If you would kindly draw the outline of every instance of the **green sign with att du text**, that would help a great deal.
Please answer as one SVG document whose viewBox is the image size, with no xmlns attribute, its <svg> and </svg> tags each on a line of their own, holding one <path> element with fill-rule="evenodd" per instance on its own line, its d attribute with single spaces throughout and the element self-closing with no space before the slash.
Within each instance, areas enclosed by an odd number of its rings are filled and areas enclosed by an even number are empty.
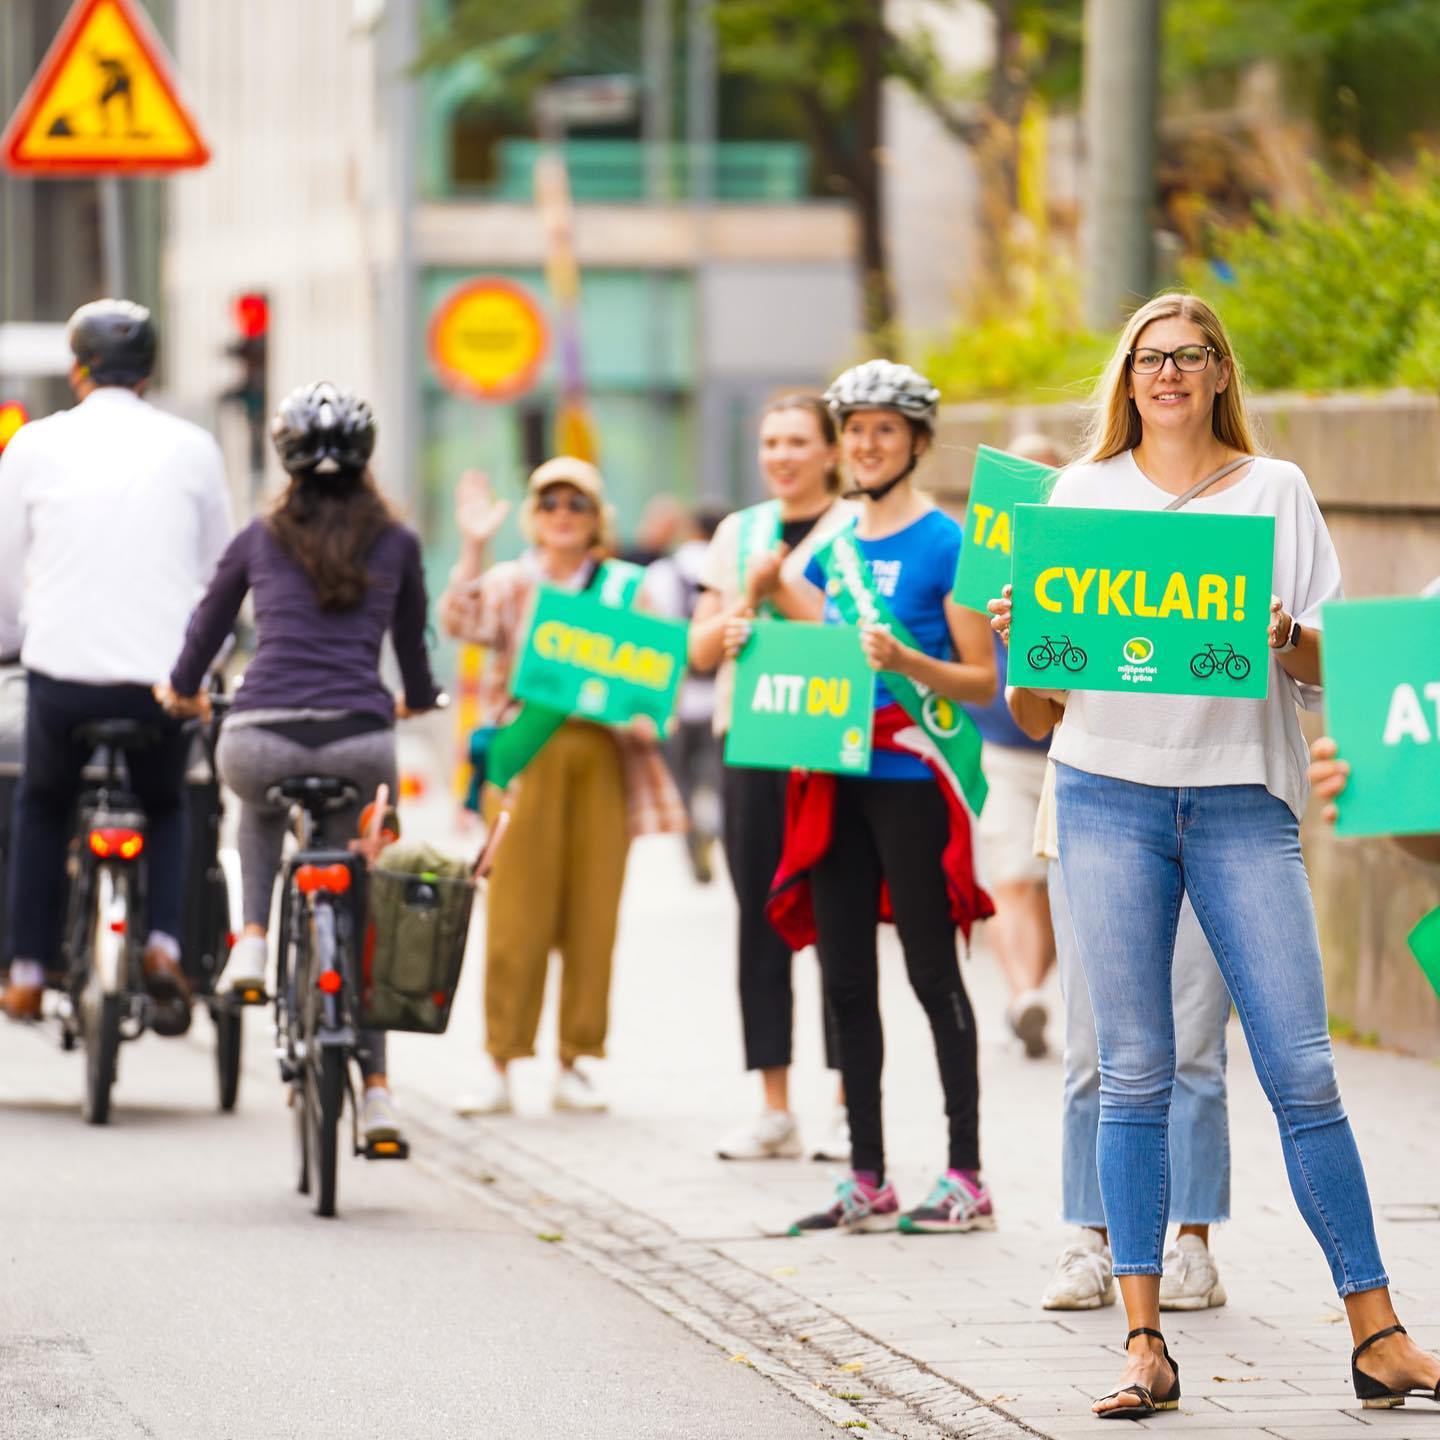
<svg viewBox="0 0 1440 1440">
<path fill-rule="evenodd" d="M 1268 638 L 1275 525 L 1271 517 L 1076 508 L 1020 504 L 1015 513 L 1012 623 L 1008 679 L 1015 686 L 1259 699 L 1266 697 L 1270 670 Z"/>
<path fill-rule="evenodd" d="M 537 591 L 529 629 L 512 682 L 514 696 L 579 718 L 618 725 L 645 714 L 662 730 L 668 723 L 685 666 L 687 625 L 681 622 L 602 604 L 595 596 L 543 586 Z"/>
<path fill-rule="evenodd" d="M 1351 767 L 1348 783 L 1337 801 L 1337 831 L 1344 835 L 1440 833 L 1440 598 L 1420 599 L 1374 599 L 1332 602 L 1323 606 L 1321 647 L 1327 730 L 1336 741 L 1339 754 Z"/>
<path fill-rule="evenodd" d="M 958 604 L 985 614 L 988 601 L 999 596 L 1004 585 L 1010 583 L 1014 507 L 1019 503 L 1046 503 L 1059 472 L 1050 467 L 982 445 L 978 449 L 965 518 L 964 539 L 955 576 L 953 599 Z"/>
<path fill-rule="evenodd" d="M 726 764 L 783 770 L 793 768 L 863 775 L 869 770 L 875 676 L 864 657 L 855 627 L 757 620 L 751 638 L 737 661 L 732 717 L 725 752 Z"/>
</svg>

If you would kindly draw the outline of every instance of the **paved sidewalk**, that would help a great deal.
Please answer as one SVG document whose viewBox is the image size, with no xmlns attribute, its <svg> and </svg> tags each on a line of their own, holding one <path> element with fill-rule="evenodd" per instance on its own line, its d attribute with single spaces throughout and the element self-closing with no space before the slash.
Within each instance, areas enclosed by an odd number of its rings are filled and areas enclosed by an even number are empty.
<svg viewBox="0 0 1440 1440">
<path fill-rule="evenodd" d="M 901 1356 L 988 1403 L 992 1411 L 1046 1437 L 1095 1436 L 1088 1400 L 1111 1387 L 1124 1339 L 1123 1310 L 1044 1313 L 1038 1301 L 1067 1231 L 1058 1223 L 1060 1059 L 1027 1062 L 1004 1029 L 1002 983 L 982 944 L 965 969 L 981 1024 L 982 1142 L 1000 1224 L 995 1232 L 943 1237 L 884 1235 L 797 1240 L 782 1236 L 790 1221 L 829 1202 L 832 1168 L 805 1162 L 727 1163 L 713 1158 L 716 1138 L 758 1104 L 757 1082 L 743 1075 L 733 974 L 733 901 L 723 877 L 707 889 L 692 884 L 677 843 L 648 839 L 634 850 L 617 961 L 611 1057 L 605 1073 L 614 1113 L 584 1118 L 550 1113 L 554 996 L 546 1006 L 541 1058 L 516 1069 L 517 1115 L 444 1127 L 477 1162 L 527 1156 L 547 1174 L 556 1205 L 624 1208 L 629 1226 L 653 1224 L 656 1245 L 724 1259 L 794 1300 L 797 1314 L 826 1313 L 877 1344 L 855 1354 Z M 1348 1385 L 1348 1334 L 1322 1258 L 1292 1204 L 1270 1111 L 1257 1086 L 1238 1028 L 1231 1026 L 1233 1216 L 1213 1241 L 1231 1303 L 1218 1310 L 1166 1317 L 1168 1341 L 1182 1368 L 1182 1411 L 1145 1423 L 1174 1435 L 1330 1440 L 1370 1427 L 1388 1440 L 1440 1440 L 1440 1415 L 1417 1403 L 1397 1412 L 1362 1412 Z M 1440 1064 L 1341 1046 L 1341 1081 L 1365 1158 L 1399 1310 L 1423 1343 L 1440 1344 Z M 908 988 L 892 931 L 881 952 L 887 1045 L 886 1120 L 891 1172 L 906 1206 L 920 1200 L 944 1162 L 942 1101 L 923 1015 Z M 400 1093 L 428 1112 L 469 1085 L 479 1042 L 479 951 L 473 951 L 452 1031 L 444 1040 L 394 1036 L 391 1069 Z M 827 1116 L 833 1082 L 820 1070 L 818 978 L 813 954 L 798 959 L 795 1109 L 815 1127 Z M 841 1396 L 864 1385 L 866 1359 L 814 1381 Z M 876 1427 L 877 1434 L 979 1434 L 968 1422 L 926 1427 Z"/>
</svg>

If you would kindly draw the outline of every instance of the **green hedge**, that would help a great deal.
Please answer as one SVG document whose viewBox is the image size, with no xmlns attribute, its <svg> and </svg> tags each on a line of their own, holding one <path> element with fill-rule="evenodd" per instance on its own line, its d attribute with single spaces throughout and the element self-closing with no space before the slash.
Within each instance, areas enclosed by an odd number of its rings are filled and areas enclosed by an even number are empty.
<svg viewBox="0 0 1440 1440">
<path fill-rule="evenodd" d="M 1314 204 L 1290 211 L 1258 210 L 1253 224 L 1214 236 L 1215 259 L 1186 263 L 1180 279 L 1215 306 L 1227 326 L 1251 387 L 1257 390 L 1383 388 L 1440 389 L 1440 157 L 1424 156 L 1407 179 L 1377 172 L 1366 188 L 1348 191 L 1321 178 Z M 924 356 L 927 372 L 949 400 L 1059 401 L 1087 396 L 1110 351 L 1115 336 L 1089 333 L 1075 320 L 1076 308 L 1069 280 L 1037 284 L 1032 300 L 1006 313 L 961 326 Z"/>
</svg>

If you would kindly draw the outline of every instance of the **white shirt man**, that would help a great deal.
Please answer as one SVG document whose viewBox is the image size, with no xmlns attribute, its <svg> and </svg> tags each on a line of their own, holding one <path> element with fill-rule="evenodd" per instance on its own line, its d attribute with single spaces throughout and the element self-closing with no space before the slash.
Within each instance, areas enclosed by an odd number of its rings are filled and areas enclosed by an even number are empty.
<svg viewBox="0 0 1440 1440">
<path fill-rule="evenodd" d="M 76 728 L 95 720 L 136 720 L 154 729 L 153 743 L 126 755 L 130 786 L 145 808 L 150 932 L 142 959 L 147 986 L 156 1000 L 150 1023 L 159 1033 L 180 1034 L 189 1024 L 188 986 L 178 961 L 185 840 L 184 777 L 188 738 L 158 706 L 151 689 L 166 678 L 182 645 L 186 624 L 230 536 L 228 493 L 220 453 L 214 439 L 196 426 L 156 410 L 141 398 L 155 356 L 155 333 L 147 311 L 122 300 L 85 305 L 71 320 L 70 339 L 78 360 L 70 376 L 78 406 L 21 428 L 0 458 L 0 649 L 19 645 L 28 680 L 25 764 L 17 792 L 9 880 L 10 981 L 0 1005 L 14 1019 L 38 1015 L 45 973 L 59 951 L 56 928 L 64 854 L 88 746 Z"/>
</svg>

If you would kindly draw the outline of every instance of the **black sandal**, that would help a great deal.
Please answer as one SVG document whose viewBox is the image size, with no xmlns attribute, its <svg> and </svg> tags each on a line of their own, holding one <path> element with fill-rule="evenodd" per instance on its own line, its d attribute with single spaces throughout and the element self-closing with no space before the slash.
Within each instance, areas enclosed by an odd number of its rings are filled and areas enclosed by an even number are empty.
<svg viewBox="0 0 1440 1440">
<path fill-rule="evenodd" d="M 1372 1335 L 1353 1350 L 1351 1365 L 1355 1396 L 1362 1401 L 1363 1408 L 1386 1409 L 1403 1406 L 1406 1398 L 1428 1399 L 1440 1406 L 1440 1381 L 1433 1390 L 1414 1388 L 1394 1392 L 1381 1382 L 1358 1368 L 1356 1361 L 1374 1343 L 1395 1334 L 1408 1334 L 1403 1325 L 1397 1324 Z"/>
<path fill-rule="evenodd" d="M 1157 1398 L 1149 1388 L 1138 1383 L 1122 1387 L 1099 1399 L 1106 1400 L 1126 1394 L 1134 1394 L 1141 1403 L 1092 1413 L 1101 1420 L 1116 1419 L 1139 1420 L 1148 1418 L 1161 1411 L 1176 1410 L 1181 1396 L 1178 1364 L 1170 1355 L 1162 1334 L 1154 1329 L 1142 1327 L 1130 1331 L 1126 1339 L 1126 1350 L 1136 1336 L 1143 1335 L 1161 1340 L 1164 1359 L 1171 1366 L 1173 1377 L 1171 1387 L 1164 1397 Z"/>
</svg>

